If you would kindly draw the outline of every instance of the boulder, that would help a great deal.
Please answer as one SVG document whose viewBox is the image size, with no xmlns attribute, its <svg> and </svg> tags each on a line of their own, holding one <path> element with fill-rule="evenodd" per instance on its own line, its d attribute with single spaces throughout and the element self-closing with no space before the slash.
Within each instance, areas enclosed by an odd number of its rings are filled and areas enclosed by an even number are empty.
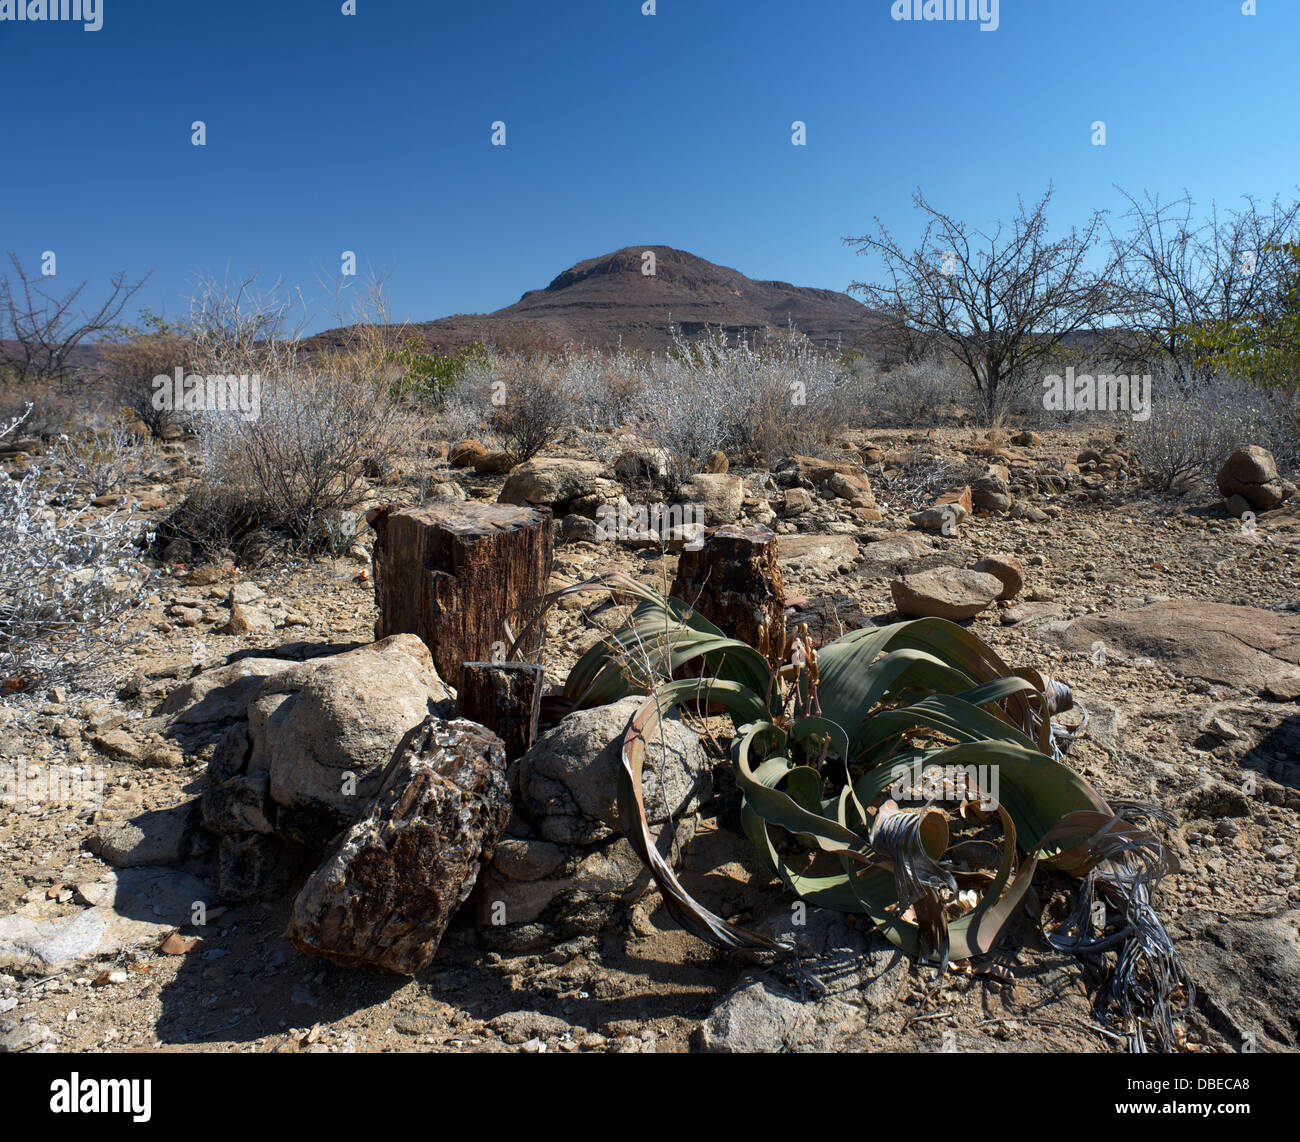
<svg viewBox="0 0 1300 1142">
<path fill-rule="evenodd" d="M 778 548 L 778 559 L 782 574 L 786 576 L 794 573 L 831 575 L 841 566 L 854 563 L 858 557 L 858 546 L 852 535 L 793 535 L 780 537 Z"/>
<path fill-rule="evenodd" d="M 270 798 L 276 803 L 276 832 L 318 851 L 341 829 L 349 826 L 378 787 L 381 774 L 405 734 L 431 714 L 450 712 L 452 696 L 435 671 L 429 651 L 415 635 L 403 634 L 342 654 L 303 663 L 269 681 L 248 709 L 250 750 L 245 774 L 268 773 Z"/>
<path fill-rule="evenodd" d="M 1270 510 L 1283 504 L 1286 494 L 1281 484 L 1273 455 L 1267 449 L 1253 445 L 1232 452 L 1217 472 L 1217 484 L 1220 492 L 1227 500 L 1239 495 L 1256 511 Z"/>
<path fill-rule="evenodd" d="M 481 726 L 460 718 L 449 722 L 430 717 L 413 731 L 387 769 L 380 788 L 360 820 L 350 827 L 296 897 L 286 937 L 301 951 L 322 956 L 342 965 L 370 965 L 398 974 L 413 975 L 430 962 L 452 917 L 473 890 L 483 858 L 490 855 L 510 814 L 510 794 L 505 775 L 505 752 L 499 739 Z"/>
<path fill-rule="evenodd" d="M 741 514 L 745 492 L 742 477 L 723 474 L 700 473 L 691 477 L 681 484 L 677 498 L 682 502 L 696 505 L 703 511 L 705 525 L 712 526 L 730 523 L 738 519 Z"/>
<path fill-rule="evenodd" d="M 671 458 L 665 449 L 650 447 L 638 447 L 624 450 L 615 457 L 612 467 L 616 476 L 620 479 L 628 481 L 644 480 L 661 481 L 667 478 L 671 463 Z"/>
<path fill-rule="evenodd" d="M 486 455 L 488 451 L 485 445 L 477 440 L 469 439 L 460 441 L 451 447 L 448 454 L 449 463 L 454 467 L 460 467 L 465 468 L 473 466 L 476 460 Z"/>
<path fill-rule="evenodd" d="M 464 502 L 467 496 L 461 485 L 454 481 L 444 481 L 432 484 L 425 493 L 425 502 Z"/>
<path fill-rule="evenodd" d="M 560 517 L 574 500 L 594 496 L 617 495 L 616 485 L 608 478 L 608 469 L 600 462 L 559 458 L 532 459 L 515 467 L 510 473 L 498 498 L 499 503 L 518 506 L 549 507 Z"/>
<path fill-rule="evenodd" d="M 472 465 L 477 475 L 486 475 L 503 474 L 509 472 L 514 465 L 513 457 L 507 452 L 498 450 L 485 453 L 474 458 Z"/>
<path fill-rule="evenodd" d="M 591 844 L 607 840 L 618 831 L 617 788 L 623 738 L 631 719 L 646 699 L 632 695 L 610 705 L 570 713 L 521 757 L 512 771 L 519 791 L 519 808 L 543 840 L 563 844 Z M 643 794 L 648 820 L 653 824 L 691 813 L 711 789 L 711 766 L 696 734 L 675 715 L 664 720 L 661 739 L 650 742 L 643 774 Z"/>
<path fill-rule="evenodd" d="M 875 508 L 876 502 L 866 474 L 859 471 L 844 472 L 835 471 L 826 479 L 823 486 L 831 496 L 846 499 L 853 507 Z"/>
<path fill-rule="evenodd" d="M 1026 572 L 1024 567 L 1015 556 L 1008 554 L 997 554 L 984 557 L 973 566 L 975 571 L 993 575 L 1002 582 L 1003 588 L 997 597 L 1000 601 L 1014 599 L 1024 587 Z"/>
<path fill-rule="evenodd" d="M 896 607 L 903 615 L 911 617 L 936 617 L 957 621 L 969 620 L 991 605 L 1004 588 L 1002 581 L 993 575 L 960 568 L 938 568 L 902 577 L 891 582 L 891 593 Z"/>
<path fill-rule="evenodd" d="M 971 482 L 971 499 L 975 510 L 997 513 L 1010 512 L 1013 502 L 1008 481 L 1005 476 L 991 467 L 987 472 Z"/>
<path fill-rule="evenodd" d="M 168 694 L 157 713 L 174 725 L 202 726 L 235 721 L 246 717 L 248 704 L 258 696 L 267 680 L 293 669 L 297 664 L 291 660 L 249 657 L 240 659 L 228 665 L 205 671 L 182 683 Z"/>
</svg>

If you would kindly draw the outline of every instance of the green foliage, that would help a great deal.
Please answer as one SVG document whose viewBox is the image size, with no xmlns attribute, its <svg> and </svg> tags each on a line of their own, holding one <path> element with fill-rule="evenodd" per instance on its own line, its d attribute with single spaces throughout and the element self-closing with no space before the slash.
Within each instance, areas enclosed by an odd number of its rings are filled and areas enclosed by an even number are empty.
<svg viewBox="0 0 1300 1142">
<path fill-rule="evenodd" d="M 1283 271 L 1271 297 L 1255 314 L 1243 321 L 1209 323 L 1187 330 L 1189 342 L 1199 354 L 1203 354 L 1210 365 L 1230 375 L 1246 379 L 1262 388 L 1293 393 L 1300 392 L 1300 243 L 1287 243 L 1279 247 L 1286 260 Z"/>
<path fill-rule="evenodd" d="M 487 349 L 477 340 L 464 349 L 450 354 L 427 350 L 417 338 L 408 338 L 405 348 L 393 354 L 393 360 L 403 369 L 403 377 L 396 383 L 394 396 L 439 397 L 464 378 L 472 366 L 487 364 Z"/>
<path fill-rule="evenodd" d="M 1024 902 L 1037 866 L 1051 867 L 1080 878 L 1085 921 L 1045 934 L 1057 946 L 1081 952 L 1124 943 L 1113 987 L 1137 1050 L 1146 1027 L 1163 1047 L 1172 1041 L 1169 997 L 1187 983 L 1177 956 L 1150 904 L 1150 890 L 1174 864 L 1155 835 L 1118 814 L 1087 781 L 1064 764 L 1052 718 L 1074 704 L 1068 688 L 1030 669 L 1011 670 L 980 638 L 956 624 L 933 618 L 853 631 L 816 650 L 804 634 L 787 641 L 783 664 L 774 666 L 754 648 L 725 634 L 681 601 L 664 597 L 626 576 L 609 576 L 576 585 L 542 600 L 547 605 L 572 592 L 604 590 L 638 601 L 627 625 L 585 652 L 568 675 L 564 694 L 575 707 L 607 703 L 628 694 L 648 694 L 624 739 L 619 791 L 620 820 L 632 846 L 650 869 L 671 915 L 688 931 L 721 948 L 790 951 L 789 947 L 717 916 L 688 895 L 650 833 L 641 796 L 646 747 L 669 712 L 721 706 L 732 720 L 731 765 L 742 796 L 741 821 L 761 860 L 797 897 L 821 907 L 869 916 L 888 939 L 909 955 L 939 966 L 989 952 Z M 897 803 L 916 799 L 916 778 L 934 768 L 963 780 L 914 809 Z M 1091 903 L 1094 884 L 1118 912 L 1111 935 L 1093 937 Z M 520 641 L 542 620 L 535 613 Z"/>
</svg>

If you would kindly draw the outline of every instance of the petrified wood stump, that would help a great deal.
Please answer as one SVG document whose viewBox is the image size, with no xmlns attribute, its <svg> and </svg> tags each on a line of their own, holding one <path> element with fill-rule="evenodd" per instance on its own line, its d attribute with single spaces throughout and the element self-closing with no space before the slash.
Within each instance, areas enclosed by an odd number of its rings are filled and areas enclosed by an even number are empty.
<svg viewBox="0 0 1300 1142">
<path fill-rule="evenodd" d="M 502 742 L 483 727 L 464 720 L 444 721 L 430 717 L 405 737 L 362 819 L 344 833 L 295 898 L 286 938 L 302 952 L 321 955 L 344 966 L 372 965 L 397 974 L 413 975 L 430 962 L 450 919 L 473 889 L 482 861 L 490 857 L 512 811 Z"/>
<path fill-rule="evenodd" d="M 459 716 L 481 724 L 496 734 L 504 743 L 507 760 L 514 760 L 528 750 L 537 738 L 544 677 L 543 667 L 538 664 L 519 662 L 466 662 L 461 667 L 457 698 Z"/>
<path fill-rule="evenodd" d="M 552 518 L 548 510 L 471 501 L 460 503 L 433 503 L 411 508 L 372 510 L 366 517 L 377 534 L 373 558 L 376 601 L 381 616 L 376 629 L 377 639 L 400 633 L 414 633 L 430 648 L 439 676 L 450 683 L 458 679 L 462 662 L 492 660 L 494 645 L 506 641 L 505 624 L 510 611 L 542 594 L 548 586 L 553 559 Z M 529 656 L 540 649 L 541 630 L 522 651 Z M 517 616 L 511 626 L 518 630 Z"/>
<path fill-rule="evenodd" d="M 775 667 L 783 661 L 785 645 L 785 589 L 777 558 L 777 536 L 765 528 L 730 525 L 719 528 L 698 551 L 684 550 L 679 559 L 677 574 L 670 593 L 688 604 L 730 636 L 744 641 L 764 655 Z"/>
</svg>

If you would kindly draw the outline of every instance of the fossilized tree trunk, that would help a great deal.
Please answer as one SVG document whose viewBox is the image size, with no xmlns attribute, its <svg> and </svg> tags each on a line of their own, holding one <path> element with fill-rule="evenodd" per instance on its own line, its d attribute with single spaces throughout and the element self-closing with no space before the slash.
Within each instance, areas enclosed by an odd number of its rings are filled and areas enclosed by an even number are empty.
<svg viewBox="0 0 1300 1142">
<path fill-rule="evenodd" d="M 730 525 L 719 528 L 698 551 L 683 550 L 671 594 L 693 606 L 700 614 L 728 634 L 753 646 L 776 667 L 783 660 L 785 637 L 785 589 L 777 558 L 777 536 L 764 528 Z"/>
<path fill-rule="evenodd" d="M 461 503 L 439 503 L 400 509 L 375 509 L 366 516 L 377 535 L 373 558 L 376 601 L 380 613 L 376 638 L 408 632 L 419 636 L 429 648 L 439 675 L 451 684 L 459 679 L 461 663 L 495 659 L 506 640 L 506 620 L 512 610 L 542 594 L 547 588 L 553 560 L 552 517 L 547 510 L 468 501 Z M 522 649 L 525 655 L 534 653 L 540 646 L 541 631 Z M 517 634 L 519 617 L 509 620 Z"/>
<path fill-rule="evenodd" d="M 457 696 L 459 716 L 485 726 L 503 740 L 508 761 L 512 761 L 528 750 L 537 738 L 544 676 L 543 668 L 537 664 L 521 662 L 467 662 L 462 665 Z"/>
</svg>

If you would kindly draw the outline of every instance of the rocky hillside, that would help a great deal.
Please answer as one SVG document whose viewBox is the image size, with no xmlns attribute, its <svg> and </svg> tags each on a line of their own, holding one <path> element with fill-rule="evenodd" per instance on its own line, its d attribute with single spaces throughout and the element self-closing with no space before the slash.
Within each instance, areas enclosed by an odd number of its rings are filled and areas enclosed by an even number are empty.
<svg viewBox="0 0 1300 1142">
<path fill-rule="evenodd" d="M 579 344 L 603 348 L 624 347 L 660 351 L 671 345 L 670 322 L 690 336 L 698 335 L 706 326 L 723 328 L 732 337 L 787 329 L 791 325 L 818 343 L 870 351 L 879 349 L 881 321 L 874 312 L 844 293 L 750 278 L 736 270 L 715 264 L 690 253 L 665 246 L 632 246 L 575 264 L 541 289 L 529 290 L 515 303 L 489 314 L 452 316 L 414 326 L 413 332 L 448 352 L 478 340 L 511 346 Z M 643 274 L 646 252 L 654 253 L 654 275 Z M 338 336 L 336 331 L 319 335 L 321 343 L 329 343 Z"/>
</svg>

